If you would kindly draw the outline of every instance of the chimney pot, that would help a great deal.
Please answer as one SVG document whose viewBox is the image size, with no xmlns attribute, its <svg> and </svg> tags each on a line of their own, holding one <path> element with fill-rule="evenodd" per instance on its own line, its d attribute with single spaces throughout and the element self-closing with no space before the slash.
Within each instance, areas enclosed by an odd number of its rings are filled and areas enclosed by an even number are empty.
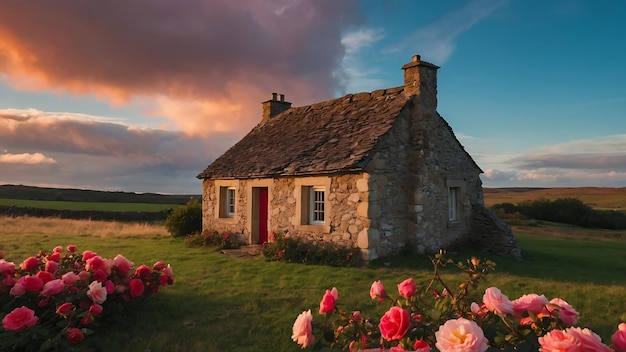
<svg viewBox="0 0 626 352">
<path fill-rule="evenodd" d="M 271 99 L 262 103 L 263 114 L 262 121 L 266 121 L 275 116 L 287 110 L 291 107 L 291 103 L 285 101 L 285 95 L 280 93 L 280 98 L 278 93 L 272 93 Z"/>
<path fill-rule="evenodd" d="M 415 62 L 416 62 L 420 61 L 421 57 L 420 55 L 415 55 L 412 57 L 412 61 Z"/>
</svg>

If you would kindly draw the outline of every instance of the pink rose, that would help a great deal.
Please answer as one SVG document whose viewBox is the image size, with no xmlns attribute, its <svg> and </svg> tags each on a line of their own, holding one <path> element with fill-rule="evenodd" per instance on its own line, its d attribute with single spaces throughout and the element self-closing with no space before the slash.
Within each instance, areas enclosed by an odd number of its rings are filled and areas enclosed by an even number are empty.
<svg viewBox="0 0 626 352">
<path fill-rule="evenodd" d="M 475 302 L 472 302 L 470 306 L 470 308 L 473 314 L 479 317 L 484 317 L 488 315 L 486 308 L 484 305 L 480 306 Z"/>
<path fill-rule="evenodd" d="M 571 326 L 575 325 L 580 314 L 570 305 L 565 301 L 559 298 L 553 298 L 549 303 L 551 304 L 546 305 L 546 308 L 551 315 L 555 309 L 558 309 L 558 317 L 563 323 Z"/>
<path fill-rule="evenodd" d="M 13 286 L 9 292 L 10 295 L 13 296 L 20 296 L 26 293 L 26 290 L 24 286 L 18 282 Z"/>
<path fill-rule="evenodd" d="M 43 282 L 44 283 L 51 281 L 55 279 L 55 276 L 51 273 L 47 271 L 39 271 L 38 273 L 37 271 L 36 277 L 40 278 Z"/>
<path fill-rule="evenodd" d="M 56 279 L 48 282 L 44 284 L 42 290 L 41 295 L 44 296 L 52 296 L 62 292 L 65 287 L 64 281 L 60 279 Z"/>
<path fill-rule="evenodd" d="M 165 267 L 165 265 L 163 261 L 157 261 L 153 266 L 153 270 L 155 270 L 159 271 L 164 269 Z"/>
<path fill-rule="evenodd" d="M 39 292 L 43 286 L 44 285 L 44 281 L 38 277 L 37 276 L 33 276 L 27 275 L 19 279 L 16 285 L 19 284 L 23 286 L 26 291 L 31 292 Z"/>
<path fill-rule="evenodd" d="M 136 270 L 135 274 L 140 277 L 143 278 L 147 277 L 150 275 L 151 271 L 150 267 L 149 267 L 146 265 L 140 265 Z"/>
<path fill-rule="evenodd" d="M 121 255 L 122 254 L 118 254 L 113 260 L 113 265 L 118 268 L 118 273 L 119 271 L 120 275 L 124 276 L 131 270 L 134 265 L 134 263 L 129 260 Z"/>
<path fill-rule="evenodd" d="M 534 294 L 530 294 L 524 295 L 517 299 L 512 302 L 513 310 L 515 315 L 520 317 L 527 311 L 538 314 L 542 311 L 544 307 L 548 302 L 547 298 L 543 295 L 539 296 L 540 295 Z"/>
<path fill-rule="evenodd" d="M 97 256 L 97 253 L 90 251 L 86 250 L 85 252 L 84 250 L 82 257 L 82 261 L 85 262 L 89 259 L 95 256 Z"/>
<path fill-rule="evenodd" d="M 173 271 L 169 263 L 166 268 L 163 271 L 163 273 L 167 275 L 169 279 L 173 278 Z"/>
<path fill-rule="evenodd" d="M 400 346 L 394 346 L 389 349 L 389 352 L 406 352 L 406 350 Z"/>
<path fill-rule="evenodd" d="M 398 290 L 401 297 L 407 298 L 412 297 L 415 293 L 417 288 L 415 283 L 413 279 L 409 278 L 398 284 Z"/>
<path fill-rule="evenodd" d="M 73 286 L 75 283 L 79 278 L 79 276 L 73 272 L 68 272 L 64 274 L 63 274 L 61 278 L 67 287 L 68 286 Z"/>
<path fill-rule="evenodd" d="M 5 273 L 5 272 L 11 275 L 12 274 L 15 272 L 15 265 L 13 262 L 9 262 L 3 259 L 0 259 L 0 274 Z"/>
<path fill-rule="evenodd" d="M 115 287 L 114 283 L 110 280 L 107 280 L 104 287 L 106 288 L 107 294 L 111 294 L 115 292 Z"/>
<path fill-rule="evenodd" d="M 326 291 L 320 303 L 320 308 L 319 313 L 321 314 L 332 313 L 335 307 L 336 301 L 338 298 L 338 290 L 334 287 L 333 286 L 332 290 L 326 290 Z"/>
<path fill-rule="evenodd" d="M 57 307 L 56 313 L 64 316 L 74 309 L 74 305 L 73 304 L 69 302 L 65 302 Z"/>
<path fill-rule="evenodd" d="M 312 333 L 312 323 L 313 317 L 310 310 L 304 311 L 298 316 L 293 325 L 293 329 L 292 340 L 303 348 L 305 348 L 313 345 L 314 341 L 314 337 Z"/>
<path fill-rule="evenodd" d="M 545 335 L 537 339 L 540 345 L 539 352 L 583 352 L 580 341 L 579 342 L 576 338 L 565 331 L 561 330 L 552 330 Z"/>
<path fill-rule="evenodd" d="M 141 296 L 144 292 L 144 283 L 139 279 L 134 279 L 130 281 L 129 288 L 131 297 L 137 297 Z"/>
<path fill-rule="evenodd" d="M 110 266 L 108 261 L 97 255 L 90 258 L 86 261 L 85 269 L 89 271 L 96 272 L 97 270 L 101 270 L 107 274 L 107 275 L 110 274 L 111 270 Z"/>
<path fill-rule="evenodd" d="M 50 261 L 59 262 L 60 262 L 60 252 L 55 252 L 51 254 L 46 258 Z"/>
<path fill-rule="evenodd" d="M 36 269 L 38 267 L 39 263 L 39 259 L 31 256 L 23 261 L 20 265 L 20 268 L 25 271 L 32 271 Z"/>
<path fill-rule="evenodd" d="M 490 287 L 485 290 L 485 294 L 483 296 L 483 302 L 485 306 L 488 310 L 493 312 L 501 316 L 511 314 L 513 313 L 513 307 L 511 302 L 498 288 L 494 287 Z"/>
<path fill-rule="evenodd" d="M 58 268 L 59 264 L 60 263 L 53 261 L 47 261 L 45 267 L 45 271 L 49 272 L 53 274 L 55 273 Z"/>
<path fill-rule="evenodd" d="M 36 316 L 34 311 L 24 306 L 16 308 L 8 314 L 2 319 L 2 324 L 4 329 L 12 331 L 17 331 L 34 326 L 37 322 L 40 319 Z"/>
<path fill-rule="evenodd" d="M 74 245 L 71 244 L 67 246 L 67 249 L 68 251 L 73 253 L 76 252 L 77 247 Z"/>
<path fill-rule="evenodd" d="M 626 352 L 626 323 L 620 323 L 618 326 L 618 330 L 613 334 L 611 339 L 612 341 L 613 346 L 616 352 Z"/>
<path fill-rule="evenodd" d="M 97 281 L 93 281 L 89 286 L 87 293 L 87 296 L 91 298 L 92 302 L 97 304 L 101 304 L 105 301 L 106 301 L 107 296 L 107 292 L 105 287 L 103 287 L 101 283 Z"/>
<path fill-rule="evenodd" d="M 577 339 L 580 343 L 583 351 L 606 352 L 614 352 L 609 347 L 602 343 L 600 336 L 599 336 L 589 329 L 587 328 L 582 329 L 578 327 L 574 327 L 570 328 L 566 328 L 566 332 Z"/>
<path fill-rule="evenodd" d="M 394 340 L 398 340 L 404 337 L 410 326 L 410 317 L 409 312 L 397 306 L 393 306 L 382 317 L 379 324 L 379 328 L 384 339 L 389 341 Z"/>
<path fill-rule="evenodd" d="M 101 269 L 97 269 L 93 274 L 93 279 L 100 282 L 105 282 L 103 281 L 107 278 L 107 274 Z"/>
<path fill-rule="evenodd" d="M 464 318 L 447 320 L 438 330 L 435 334 L 436 343 L 435 346 L 441 352 L 454 352 L 458 351 L 469 352 L 485 352 L 488 348 L 487 341 L 482 330 L 475 322 Z"/>
<path fill-rule="evenodd" d="M 53 252 L 61 252 L 63 251 L 63 247 L 61 246 L 56 246 L 53 250 Z"/>
<path fill-rule="evenodd" d="M 168 285 L 169 283 L 169 279 L 166 274 L 161 274 L 159 277 L 159 279 L 160 285 L 164 287 Z"/>
<path fill-rule="evenodd" d="M 355 311 L 354 313 L 353 311 L 352 320 L 355 321 L 360 321 L 361 317 L 361 315 L 360 311 Z"/>
<path fill-rule="evenodd" d="M 68 331 L 67 339 L 69 343 L 75 344 L 79 343 L 84 340 L 84 336 L 80 329 L 76 328 L 69 328 Z"/>
<path fill-rule="evenodd" d="M 10 287 L 14 285 L 15 283 L 15 281 L 13 277 L 11 276 L 5 276 L 3 280 L 2 281 L 2 285 L 7 286 L 5 287 Z"/>
<path fill-rule="evenodd" d="M 414 352 L 430 352 L 430 347 L 425 341 L 421 340 L 418 340 L 414 343 L 413 348 Z"/>
<path fill-rule="evenodd" d="M 381 281 L 379 280 L 374 282 L 373 282 L 370 289 L 370 295 L 372 299 L 374 299 L 378 297 L 380 302 L 382 302 L 386 296 L 386 291 Z"/>
<path fill-rule="evenodd" d="M 102 313 L 103 309 L 104 308 L 100 305 L 98 304 L 94 304 L 90 306 L 89 311 L 92 314 L 96 316 L 100 315 Z"/>
</svg>

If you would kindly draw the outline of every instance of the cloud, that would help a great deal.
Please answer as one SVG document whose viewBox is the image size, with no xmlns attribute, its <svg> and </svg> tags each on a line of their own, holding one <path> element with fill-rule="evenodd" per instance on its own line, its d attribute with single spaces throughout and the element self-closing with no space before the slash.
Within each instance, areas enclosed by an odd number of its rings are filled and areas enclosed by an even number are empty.
<svg viewBox="0 0 626 352">
<path fill-rule="evenodd" d="M 487 187 L 523 186 L 536 187 L 578 187 L 585 186 L 608 187 L 623 187 L 626 182 L 626 135 L 610 135 L 571 141 L 529 149 L 504 159 L 496 153 L 480 155 L 489 166 L 482 177 Z"/>
<path fill-rule="evenodd" d="M 186 0 L 177 2 L 142 0 L 120 3 L 62 0 L 52 3 L 0 2 L 0 73 L 6 82 L 16 89 L 76 94 L 92 94 L 113 104 L 127 104 L 135 98 L 147 101 L 146 114 L 172 119 L 174 125 L 191 134 L 200 134 L 215 131 L 214 124 L 227 124 L 226 129 L 234 131 L 253 126 L 260 118 L 260 111 L 234 107 L 257 105 L 274 91 L 280 91 L 297 104 L 308 103 L 330 97 L 341 84 L 337 75 L 345 50 L 341 40 L 342 30 L 358 20 L 358 2 L 354 0 L 343 1 L 325 0 L 250 0 L 245 2 L 225 0 Z M 197 109 L 187 109 L 188 115 L 174 115 L 172 105 L 189 103 Z"/>
<path fill-rule="evenodd" d="M 613 135 L 593 138 L 582 139 L 530 149 L 520 156 L 511 159 L 509 162 L 523 169 L 551 168 L 572 169 L 603 170 L 622 170 L 626 171 L 626 135 Z"/>
<path fill-rule="evenodd" d="M 0 164 L 54 164 L 57 162 L 53 158 L 47 157 L 41 153 L 29 153 L 13 154 L 5 153 L 0 155 Z"/>
<path fill-rule="evenodd" d="M 508 4 L 509 0 L 471 0 L 463 7 L 453 11 L 445 15 L 428 25 L 420 28 L 410 34 L 399 43 L 394 46 L 391 50 L 398 51 L 406 51 L 405 48 L 409 49 L 413 52 L 420 52 L 431 61 L 439 65 L 444 64 L 453 53 L 456 45 L 457 38 L 480 22 L 487 18 L 500 8 Z"/>
<path fill-rule="evenodd" d="M 130 125 L 103 117 L 79 114 L 43 112 L 32 109 L 26 110 L 6 109 L 0 111 L 0 157 L 1 168 L 0 183 L 47 185 L 53 184 L 57 187 L 74 187 L 92 189 L 127 190 L 147 192 L 188 193 L 200 192 L 199 181 L 194 178 L 207 165 L 237 140 L 233 132 L 214 132 L 206 139 L 191 136 L 179 131 L 169 131 Z"/>
<path fill-rule="evenodd" d="M 346 90 L 351 92 L 362 91 L 370 91 L 381 88 L 384 84 L 383 79 L 375 78 L 379 72 L 379 69 L 374 67 L 368 67 L 368 65 L 362 58 L 362 51 L 371 49 L 372 45 L 384 38 L 384 30 L 381 28 L 363 28 L 361 27 L 345 33 L 340 42 L 345 46 L 345 54 L 341 66 L 341 72 L 338 76 L 343 80 Z M 370 55 L 366 55 L 370 59 Z"/>
<path fill-rule="evenodd" d="M 518 175 L 517 172 L 513 171 L 506 171 L 491 169 L 487 169 L 484 173 L 484 178 L 485 178 L 492 181 L 509 181 L 518 179 Z"/>
</svg>

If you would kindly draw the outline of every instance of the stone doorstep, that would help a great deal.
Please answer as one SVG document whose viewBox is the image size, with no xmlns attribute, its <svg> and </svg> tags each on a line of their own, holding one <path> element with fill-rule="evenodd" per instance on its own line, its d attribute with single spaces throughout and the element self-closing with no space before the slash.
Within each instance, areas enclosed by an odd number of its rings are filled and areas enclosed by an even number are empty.
<svg viewBox="0 0 626 352">
<path fill-rule="evenodd" d="M 232 257 L 244 259 L 248 259 L 256 257 L 261 255 L 261 250 L 263 246 L 256 244 L 252 245 L 243 246 L 237 249 L 225 249 L 221 250 L 221 253 Z"/>
</svg>

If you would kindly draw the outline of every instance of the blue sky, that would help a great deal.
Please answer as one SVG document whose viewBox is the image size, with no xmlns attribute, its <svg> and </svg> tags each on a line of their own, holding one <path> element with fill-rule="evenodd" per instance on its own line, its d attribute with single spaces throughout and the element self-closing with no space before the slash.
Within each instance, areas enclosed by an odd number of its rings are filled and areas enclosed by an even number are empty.
<svg viewBox="0 0 626 352">
<path fill-rule="evenodd" d="M 260 121 L 261 104 L 273 92 L 283 93 L 296 107 L 348 94 L 402 85 L 402 66 L 416 54 L 438 66 L 438 112 L 449 122 L 460 141 L 485 172 L 482 178 L 485 187 L 626 187 L 626 69 L 622 66 L 626 51 L 626 1 L 518 1 L 496 0 L 455 1 L 251 0 L 246 1 L 206 0 L 120 2 L 117 6 L 69 0 L 52 3 L 8 2 L 0 3 L 0 183 L 108 190 L 172 193 L 201 193 L 201 183 L 195 176 Z"/>
</svg>

